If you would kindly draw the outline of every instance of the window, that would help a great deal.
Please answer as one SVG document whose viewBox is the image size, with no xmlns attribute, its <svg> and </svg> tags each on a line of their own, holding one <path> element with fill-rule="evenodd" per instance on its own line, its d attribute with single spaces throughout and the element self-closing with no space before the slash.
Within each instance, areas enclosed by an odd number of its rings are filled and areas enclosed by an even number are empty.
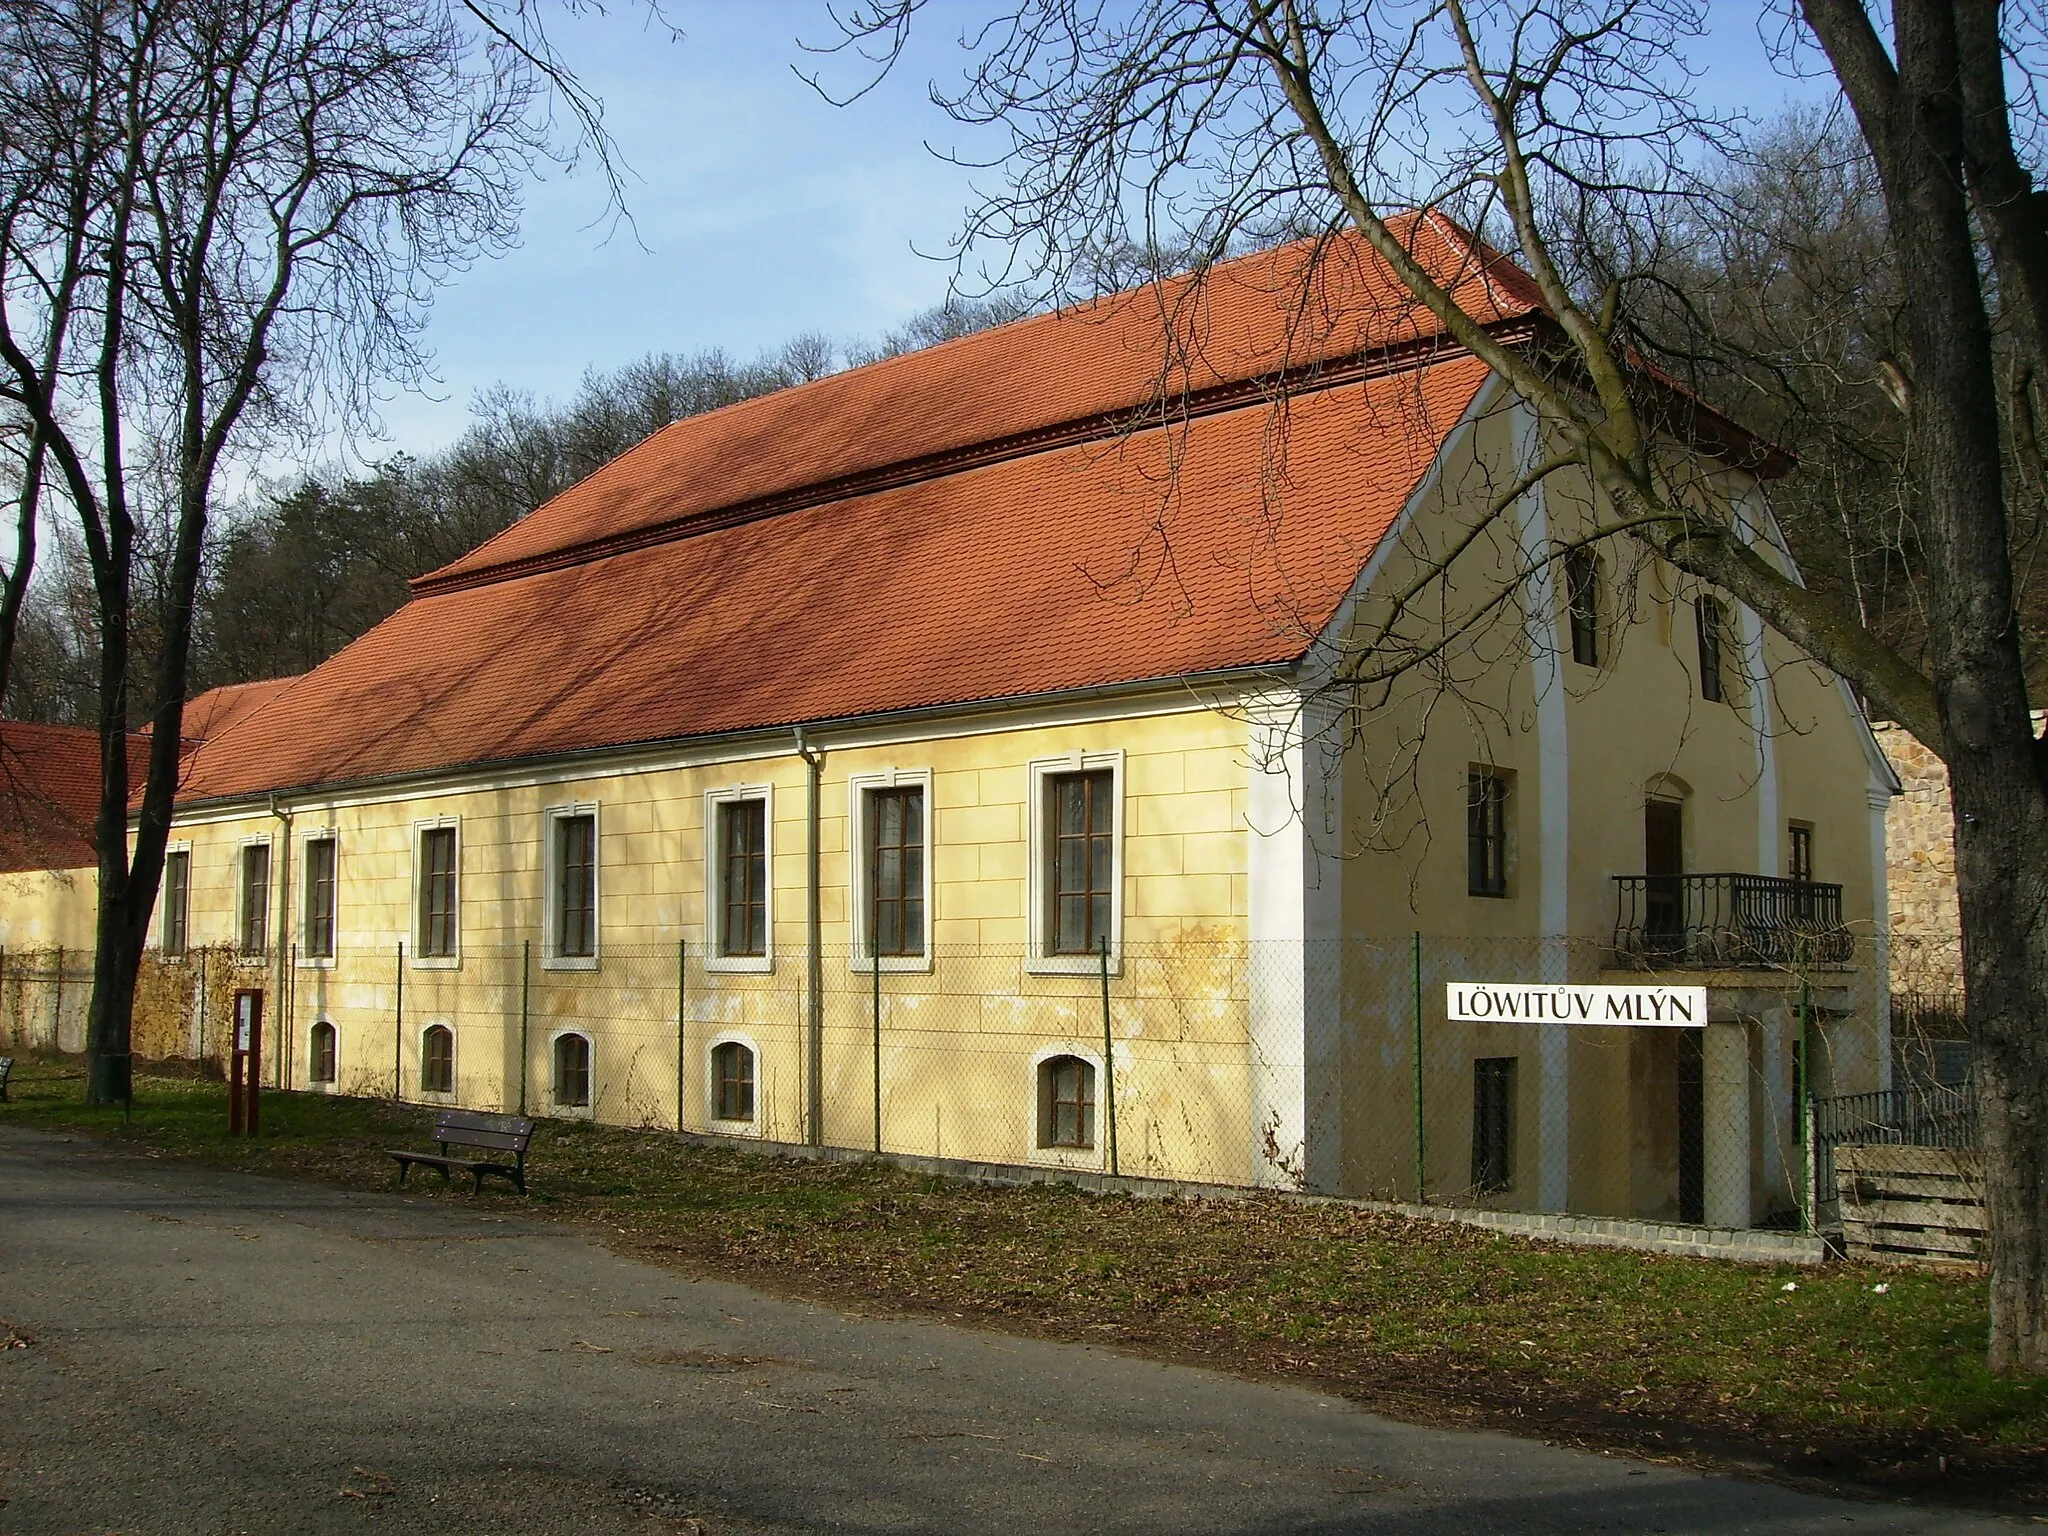
<svg viewBox="0 0 2048 1536">
<path fill-rule="evenodd" d="M 270 880 L 270 846 L 266 843 L 244 844 L 241 854 L 240 910 L 240 948 L 243 953 L 255 954 L 267 951 Z"/>
<path fill-rule="evenodd" d="M 867 790 L 866 818 L 869 952 L 875 956 L 917 956 L 925 953 L 925 794 L 922 787 L 892 787 Z"/>
<path fill-rule="evenodd" d="M 418 915 L 417 954 L 424 959 L 452 959 L 458 955 L 458 838 L 455 826 L 424 827 L 419 834 L 418 865 Z"/>
<path fill-rule="evenodd" d="M 1094 954 L 1109 936 L 1115 875 L 1113 841 L 1114 783 L 1110 770 L 1093 770 L 1053 775 L 1050 782 L 1052 836 L 1049 857 L 1051 873 L 1051 951 L 1056 954 Z"/>
<path fill-rule="evenodd" d="M 1479 1059 L 1474 1061 L 1471 1184 L 1477 1193 L 1495 1193 L 1508 1190 L 1512 1183 L 1517 1057 Z"/>
<path fill-rule="evenodd" d="M 1049 1149 L 1092 1149 L 1095 1144 L 1095 1068 L 1091 1063 L 1071 1055 L 1059 1055 L 1042 1062 L 1039 1068 L 1039 1147 Z"/>
<path fill-rule="evenodd" d="M 715 1046 L 712 1054 L 714 1118 L 721 1121 L 752 1122 L 755 1111 L 755 1067 L 754 1052 L 742 1042 L 728 1041 Z"/>
<path fill-rule="evenodd" d="M 1813 829 L 1809 825 L 1794 823 L 1789 826 L 1789 876 L 1796 882 L 1812 882 L 1814 878 L 1813 847 Z"/>
<path fill-rule="evenodd" d="M 1703 594 L 1696 601 L 1701 697 L 1708 702 L 1723 702 L 1725 697 L 1722 670 L 1722 612 L 1718 599 Z"/>
<path fill-rule="evenodd" d="M 314 1023 L 310 1032 L 308 1081 L 314 1084 L 332 1085 L 336 1080 L 337 1054 L 337 1037 L 335 1025 L 325 1020 Z"/>
<path fill-rule="evenodd" d="M 591 1044 L 587 1037 L 575 1032 L 556 1036 L 553 1048 L 553 1102 L 560 1107 L 589 1107 L 591 1100 Z"/>
<path fill-rule="evenodd" d="M 191 855 L 188 850 L 179 849 L 167 852 L 159 900 L 162 914 L 160 934 L 162 953 L 172 956 L 183 955 L 188 947 L 189 892 Z"/>
<path fill-rule="evenodd" d="M 305 845 L 305 875 L 303 953 L 309 959 L 331 959 L 335 954 L 337 841 L 329 836 L 309 840 Z"/>
<path fill-rule="evenodd" d="M 733 957 L 765 957 L 767 945 L 767 803 L 761 798 L 727 800 L 718 805 L 718 954 Z"/>
<path fill-rule="evenodd" d="M 1027 764 L 1027 970 L 1036 974 L 1095 975 L 1103 965 L 1105 948 L 1111 973 L 1120 971 L 1124 857 L 1123 752 L 1113 749 L 1034 759 Z"/>
<path fill-rule="evenodd" d="M 1589 549 L 1568 553 L 1565 562 L 1567 597 L 1572 656 L 1575 662 L 1589 666 L 1599 665 L 1599 569 L 1597 557 Z"/>
<path fill-rule="evenodd" d="M 1474 769 L 1468 772 L 1468 893 L 1476 896 L 1503 897 L 1507 895 L 1506 865 L 1508 778 L 1493 769 Z"/>
<path fill-rule="evenodd" d="M 453 1093 L 453 1051 L 454 1041 L 452 1030 L 443 1025 L 431 1025 L 422 1034 L 420 1088 L 423 1093 L 448 1094 Z"/>
<path fill-rule="evenodd" d="M 551 830 L 548 951 L 552 959 L 595 959 L 597 950 L 598 876 L 597 849 L 597 818 L 594 809 L 573 809 L 549 814 Z"/>
</svg>

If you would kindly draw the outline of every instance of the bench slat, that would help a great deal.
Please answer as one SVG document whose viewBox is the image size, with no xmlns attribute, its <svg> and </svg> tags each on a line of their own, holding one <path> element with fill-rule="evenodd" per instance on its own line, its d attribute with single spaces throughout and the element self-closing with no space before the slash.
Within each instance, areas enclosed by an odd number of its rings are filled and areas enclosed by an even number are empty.
<svg viewBox="0 0 2048 1536">
<path fill-rule="evenodd" d="M 499 1131 L 509 1134 L 531 1135 L 535 1122 L 530 1118 L 473 1111 L 443 1110 L 436 1117 L 436 1125 L 469 1129 Z"/>
<path fill-rule="evenodd" d="M 433 1139 L 442 1144 L 472 1146 L 482 1149 L 515 1152 L 524 1151 L 530 1138 L 526 1136 L 482 1131 L 437 1128 Z"/>
</svg>

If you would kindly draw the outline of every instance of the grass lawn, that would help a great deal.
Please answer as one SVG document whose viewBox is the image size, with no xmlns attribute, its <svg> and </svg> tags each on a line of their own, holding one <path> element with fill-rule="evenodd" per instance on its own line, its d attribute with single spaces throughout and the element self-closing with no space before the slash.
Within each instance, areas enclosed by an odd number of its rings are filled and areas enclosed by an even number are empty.
<svg viewBox="0 0 2048 1536">
<path fill-rule="evenodd" d="M 529 1152 L 530 1198 L 500 1186 L 483 1203 L 590 1223 L 605 1241 L 657 1261 L 862 1309 L 918 1312 L 1050 1336 L 1080 1338 L 1255 1374 L 1300 1377 L 1413 1418 L 1489 1424 L 1570 1442 L 1776 1469 L 1782 1474 L 2048 1510 L 2048 1381 L 1999 1379 L 1984 1370 L 1985 1298 L 1981 1279 L 1843 1264 L 1814 1271 L 1546 1244 L 1341 1206 L 1264 1197 L 1208 1201 L 1128 1199 L 1051 1186 L 989 1187 L 916 1175 L 878 1162 L 820 1163 L 699 1146 L 667 1134 L 545 1122 Z M 0 1124 L 89 1133 L 161 1155 L 373 1189 L 395 1182 L 384 1147 L 423 1144 L 429 1112 L 373 1101 L 283 1092 L 265 1096 L 261 1138 L 229 1140 L 224 1088 L 215 1082 L 141 1075 L 133 1117 L 82 1106 L 83 1070 L 74 1060 L 19 1061 Z M 420 1198 L 473 1202 L 466 1181 L 446 1192 L 431 1175 L 412 1185 Z"/>
</svg>

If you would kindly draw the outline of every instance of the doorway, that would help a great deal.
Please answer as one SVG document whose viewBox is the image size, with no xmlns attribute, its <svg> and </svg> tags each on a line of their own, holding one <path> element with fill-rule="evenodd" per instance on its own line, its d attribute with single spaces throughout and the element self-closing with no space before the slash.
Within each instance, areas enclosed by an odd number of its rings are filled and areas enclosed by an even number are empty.
<svg viewBox="0 0 2048 1536">
<path fill-rule="evenodd" d="M 1650 955 L 1675 958 L 1683 955 L 1685 931 L 1683 889 L 1684 856 L 1682 806 L 1675 801 L 1647 800 L 1644 813 L 1645 935 Z"/>
</svg>

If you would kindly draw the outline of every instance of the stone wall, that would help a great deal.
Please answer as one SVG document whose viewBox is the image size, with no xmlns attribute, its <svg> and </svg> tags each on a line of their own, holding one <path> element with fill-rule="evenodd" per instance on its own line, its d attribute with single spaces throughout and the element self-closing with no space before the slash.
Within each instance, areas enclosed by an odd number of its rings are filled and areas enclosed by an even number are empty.
<svg viewBox="0 0 2048 1536">
<path fill-rule="evenodd" d="M 1939 1008 L 1943 1000 L 1960 997 L 1960 924 L 1956 880 L 1951 806 L 1946 769 L 1935 754 L 1899 725 L 1881 722 L 1873 725 L 1877 739 L 1902 780 L 1905 792 L 1893 800 L 1887 815 L 1887 870 L 1891 935 L 1891 979 L 1901 1006 L 1909 1010 L 1916 1002 Z"/>
</svg>

